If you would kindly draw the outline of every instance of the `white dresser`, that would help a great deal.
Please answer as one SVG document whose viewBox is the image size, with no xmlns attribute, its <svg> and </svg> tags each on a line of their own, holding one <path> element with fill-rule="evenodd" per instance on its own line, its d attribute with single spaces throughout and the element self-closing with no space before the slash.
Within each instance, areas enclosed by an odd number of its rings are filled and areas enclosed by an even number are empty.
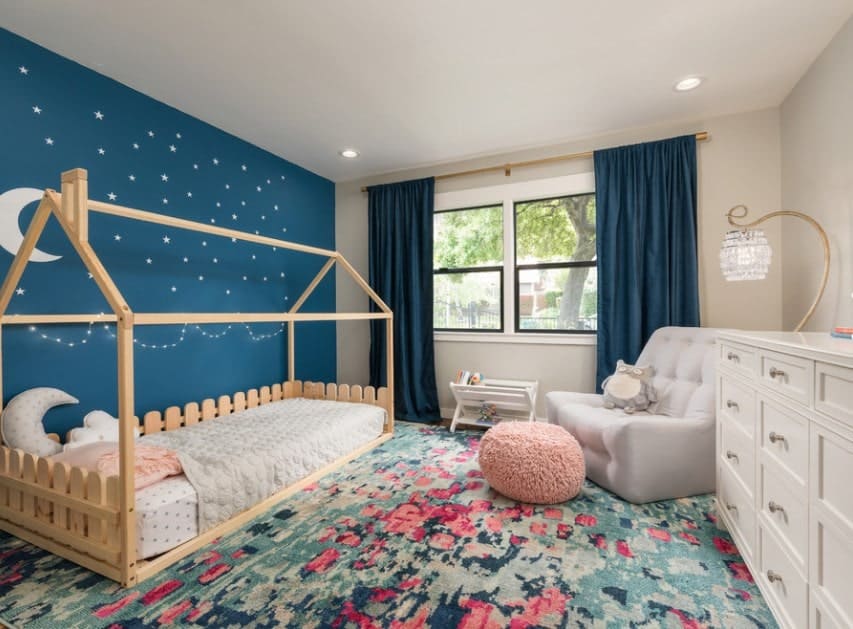
<svg viewBox="0 0 853 629">
<path fill-rule="evenodd" d="M 824 333 L 746 332 L 721 332 L 718 339 L 717 402 L 717 509 L 781 626 L 799 629 L 853 628 L 853 341 L 835 339 Z"/>
</svg>

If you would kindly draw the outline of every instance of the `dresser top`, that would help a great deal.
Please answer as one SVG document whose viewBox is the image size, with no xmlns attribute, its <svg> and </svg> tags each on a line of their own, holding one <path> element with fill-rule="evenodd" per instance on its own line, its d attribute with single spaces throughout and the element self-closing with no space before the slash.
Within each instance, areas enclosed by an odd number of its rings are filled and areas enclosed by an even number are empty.
<svg viewBox="0 0 853 629">
<path fill-rule="evenodd" d="M 815 358 L 843 364 L 853 364 L 853 340 L 836 338 L 825 332 L 788 332 L 721 330 L 718 339 L 731 341 L 749 345 L 755 345 L 778 351 L 811 356 Z"/>
</svg>

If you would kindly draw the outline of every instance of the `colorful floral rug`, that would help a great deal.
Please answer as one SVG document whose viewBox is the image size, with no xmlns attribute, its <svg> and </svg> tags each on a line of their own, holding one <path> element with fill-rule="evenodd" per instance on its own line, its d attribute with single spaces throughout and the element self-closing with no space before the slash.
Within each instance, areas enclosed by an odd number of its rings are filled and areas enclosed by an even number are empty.
<svg viewBox="0 0 853 629">
<path fill-rule="evenodd" d="M 141 627 L 181 624 L 215 627 L 499 628 L 504 627 L 773 627 L 777 626 L 728 534 L 718 527 L 711 496 L 634 506 L 589 483 L 573 502 L 545 507 L 519 504 L 492 492 L 481 476 L 476 459 L 479 433 L 450 433 L 445 429 L 399 424 L 396 436 L 390 441 L 246 525 L 135 588 L 123 590 L 107 580 L 0 532 L 0 619 L 26 628 Z"/>
</svg>

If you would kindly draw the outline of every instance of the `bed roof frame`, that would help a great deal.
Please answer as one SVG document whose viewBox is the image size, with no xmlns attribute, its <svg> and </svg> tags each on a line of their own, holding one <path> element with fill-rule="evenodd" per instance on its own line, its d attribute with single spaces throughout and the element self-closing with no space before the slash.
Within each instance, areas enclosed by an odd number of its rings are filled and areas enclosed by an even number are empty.
<svg viewBox="0 0 853 629">
<path fill-rule="evenodd" d="M 134 428 L 138 427 L 134 409 L 134 327 L 148 325 L 272 322 L 286 322 L 288 326 L 288 348 L 287 365 L 288 381 L 295 383 L 295 323 L 303 321 L 386 320 L 387 368 L 385 406 L 387 412 L 386 437 L 393 431 L 394 386 L 393 359 L 393 312 L 346 259 L 338 251 L 320 248 L 88 199 L 88 174 L 85 169 L 75 168 L 61 174 L 61 194 L 47 188 L 26 232 L 24 238 L 0 288 L 0 411 L 3 403 L 2 374 L 2 325 L 63 324 L 102 322 L 116 324 L 119 437 L 119 497 L 118 514 L 120 519 L 122 556 L 119 581 L 128 586 L 136 581 L 134 462 Z M 224 237 L 326 257 L 327 261 L 288 311 L 260 313 L 167 313 L 133 312 L 89 242 L 89 211 Z M 51 214 L 55 217 L 113 311 L 109 314 L 6 314 L 9 303 Z M 317 313 L 301 313 L 300 308 L 335 264 L 342 267 L 378 308 L 379 312 Z"/>
</svg>

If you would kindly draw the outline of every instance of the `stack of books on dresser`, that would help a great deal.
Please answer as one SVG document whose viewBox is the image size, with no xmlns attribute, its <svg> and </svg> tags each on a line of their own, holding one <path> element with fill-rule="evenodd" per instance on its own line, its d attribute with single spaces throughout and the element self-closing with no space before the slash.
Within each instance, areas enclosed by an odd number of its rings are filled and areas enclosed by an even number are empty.
<svg viewBox="0 0 853 629">
<path fill-rule="evenodd" d="M 830 333 L 833 337 L 837 338 L 841 338 L 850 340 L 853 339 L 853 327 L 835 327 Z"/>
</svg>

